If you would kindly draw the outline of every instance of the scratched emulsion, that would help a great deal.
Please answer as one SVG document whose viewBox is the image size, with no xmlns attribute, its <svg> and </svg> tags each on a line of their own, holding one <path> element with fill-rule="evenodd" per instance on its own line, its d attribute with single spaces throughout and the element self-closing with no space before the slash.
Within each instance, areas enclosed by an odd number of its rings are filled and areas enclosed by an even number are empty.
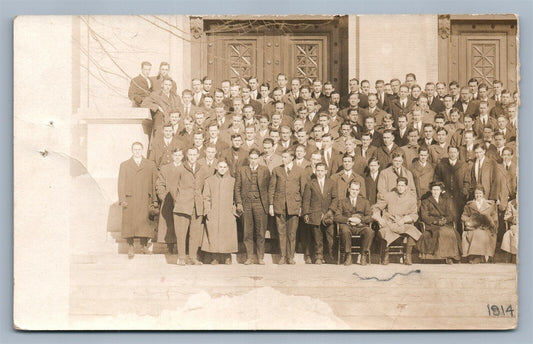
<svg viewBox="0 0 533 344">
<path fill-rule="evenodd" d="M 406 273 L 395 273 L 391 276 L 388 278 L 379 278 L 374 276 L 364 277 L 360 276 L 357 272 L 354 272 L 353 275 L 364 281 L 369 280 L 374 280 L 382 282 L 386 282 L 391 280 L 397 276 L 407 276 L 414 273 L 421 273 L 421 269 L 415 269 L 417 270 L 412 270 Z"/>
</svg>

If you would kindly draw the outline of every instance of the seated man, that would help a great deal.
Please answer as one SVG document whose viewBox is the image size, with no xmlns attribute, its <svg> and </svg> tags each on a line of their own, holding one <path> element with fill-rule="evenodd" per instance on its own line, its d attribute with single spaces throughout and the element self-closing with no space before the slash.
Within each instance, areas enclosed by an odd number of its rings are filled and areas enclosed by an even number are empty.
<svg viewBox="0 0 533 344">
<path fill-rule="evenodd" d="M 361 186 L 360 182 L 353 180 L 350 184 L 348 190 L 350 195 L 339 201 L 336 212 L 335 221 L 339 224 L 339 228 L 341 235 L 342 245 L 344 246 L 345 258 L 344 265 L 352 265 L 351 242 L 351 234 L 362 234 L 361 257 L 361 265 L 367 265 L 370 260 L 370 249 L 372 241 L 374 237 L 374 233 L 369 224 L 372 218 L 372 214 L 370 205 L 367 199 L 362 196 L 359 197 Z"/>
<path fill-rule="evenodd" d="M 386 246 L 382 262 L 383 266 L 389 264 L 389 254 L 388 247 L 403 234 L 407 236 L 405 265 L 412 265 L 411 253 L 416 241 L 420 238 L 421 234 L 413 224 L 418 218 L 417 200 L 415 194 L 407 191 L 408 183 L 408 179 L 404 177 L 397 177 L 396 188 L 389 192 L 385 193 L 384 197 L 377 202 L 372 208 L 373 213 L 372 218 L 378 222 L 380 226 L 379 233 L 383 242 Z"/>
</svg>

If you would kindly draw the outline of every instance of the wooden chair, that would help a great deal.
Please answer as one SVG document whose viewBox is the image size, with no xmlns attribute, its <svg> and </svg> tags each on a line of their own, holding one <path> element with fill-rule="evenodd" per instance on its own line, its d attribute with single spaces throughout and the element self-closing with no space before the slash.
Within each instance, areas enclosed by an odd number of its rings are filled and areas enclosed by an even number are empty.
<svg viewBox="0 0 533 344">
<path fill-rule="evenodd" d="M 358 256 L 356 260 L 356 264 L 360 261 L 361 257 L 361 245 L 362 235 L 358 234 L 351 234 L 351 255 L 357 254 Z M 337 264 L 341 264 L 341 257 L 344 250 L 342 248 L 342 238 L 339 224 L 335 222 L 335 228 L 337 244 Z M 371 265 L 371 260 L 370 258 L 368 264 Z"/>
</svg>

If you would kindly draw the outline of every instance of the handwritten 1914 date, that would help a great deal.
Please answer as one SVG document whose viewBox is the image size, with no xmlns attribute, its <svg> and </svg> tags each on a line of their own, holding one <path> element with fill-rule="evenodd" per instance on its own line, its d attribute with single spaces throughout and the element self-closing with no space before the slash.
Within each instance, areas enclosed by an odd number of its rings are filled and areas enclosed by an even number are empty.
<svg viewBox="0 0 533 344">
<path fill-rule="evenodd" d="M 509 305 L 505 307 L 504 305 L 491 305 L 487 304 L 486 307 L 487 307 L 488 315 L 491 317 L 514 317 L 516 312 L 512 305 L 510 303 Z"/>
</svg>

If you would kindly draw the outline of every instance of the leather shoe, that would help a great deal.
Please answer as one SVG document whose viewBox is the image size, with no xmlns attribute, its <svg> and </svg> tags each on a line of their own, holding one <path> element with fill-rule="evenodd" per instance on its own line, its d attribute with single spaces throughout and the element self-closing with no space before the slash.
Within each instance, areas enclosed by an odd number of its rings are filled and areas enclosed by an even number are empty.
<svg viewBox="0 0 533 344">
<path fill-rule="evenodd" d="M 297 264 L 296 263 L 294 260 L 294 258 L 293 260 L 292 258 L 288 260 L 288 264 L 293 265 Z"/>
<path fill-rule="evenodd" d="M 352 264 L 352 255 L 350 254 L 346 254 L 346 257 L 344 263 L 345 266 L 348 266 Z"/>
<path fill-rule="evenodd" d="M 318 265 L 322 265 L 322 260 L 323 259 L 319 258 L 315 260 L 315 264 Z"/>
<path fill-rule="evenodd" d="M 446 264 L 453 265 L 454 263 L 452 259 L 450 258 L 446 258 Z"/>
<path fill-rule="evenodd" d="M 305 264 L 312 264 L 312 262 L 311 257 L 307 256 L 305 258 Z"/>
<path fill-rule="evenodd" d="M 218 265 L 219 263 L 217 259 L 213 259 L 211 262 L 211 265 Z"/>
<path fill-rule="evenodd" d="M 278 265 L 282 265 L 286 264 L 286 258 L 282 256 L 279 261 L 278 264 Z"/>
<path fill-rule="evenodd" d="M 361 265 L 364 266 L 368 264 L 368 252 L 367 254 L 366 252 L 361 254 Z"/>
<path fill-rule="evenodd" d="M 232 259 L 229 257 L 225 259 L 225 264 L 227 265 L 231 265 L 232 263 Z"/>
<path fill-rule="evenodd" d="M 148 245 L 144 245 L 142 248 L 142 253 L 146 255 L 150 255 L 152 254 L 152 250 L 151 252 Z"/>
<path fill-rule="evenodd" d="M 177 261 L 177 265 L 184 266 L 186 265 L 186 260 L 181 258 L 180 257 Z"/>
<path fill-rule="evenodd" d="M 249 265 L 253 264 L 253 263 L 252 259 L 248 258 L 244 263 L 244 265 Z"/>
<path fill-rule="evenodd" d="M 382 265 L 388 265 L 389 263 L 389 253 L 387 252 L 385 252 L 383 256 Z"/>
<path fill-rule="evenodd" d="M 133 245 L 129 245 L 128 252 L 128 259 L 133 259 L 135 252 L 134 247 Z"/>
<path fill-rule="evenodd" d="M 203 263 L 196 258 L 191 258 L 191 263 L 194 265 L 203 265 Z"/>
<path fill-rule="evenodd" d="M 258 264 L 261 265 L 265 265 L 265 261 L 262 259 L 258 259 Z"/>
</svg>

